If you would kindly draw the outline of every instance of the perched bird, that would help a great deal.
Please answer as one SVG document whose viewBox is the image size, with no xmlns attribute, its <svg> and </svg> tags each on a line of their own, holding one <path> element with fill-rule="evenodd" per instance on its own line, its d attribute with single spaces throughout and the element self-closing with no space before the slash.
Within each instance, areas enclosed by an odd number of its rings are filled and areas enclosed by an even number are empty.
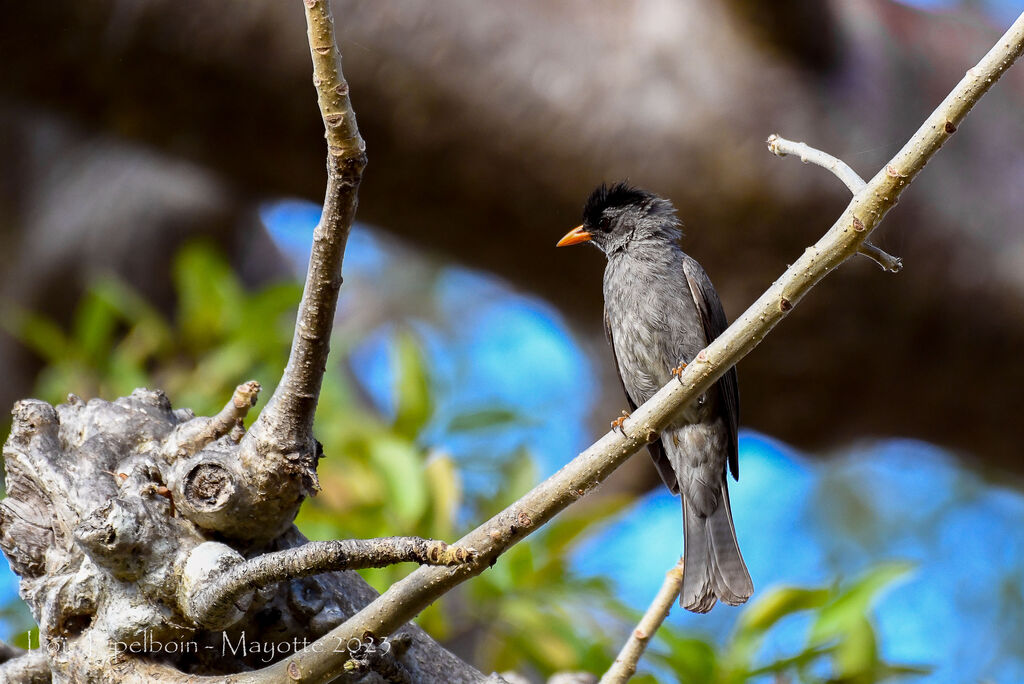
<svg viewBox="0 0 1024 684">
<path fill-rule="evenodd" d="M 558 247 L 590 242 L 607 255 L 603 289 L 605 327 L 631 411 L 650 398 L 728 326 L 719 297 L 702 267 L 680 249 L 681 225 L 671 202 L 623 182 L 595 189 L 584 206 L 583 223 L 559 240 Z M 680 412 L 648 447 L 662 479 L 674 494 L 681 494 L 684 526 L 684 566 L 680 605 L 693 612 L 707 613 L 719 598 L 730 606 L 744 603 L 753 593 L 752 582 L 739 550 L 731 513 L 725 469 L 738 479 L 737 438 L 739 402 L 736 370 L 732 367 L 713 387 Z M 612 422 L 614 427 L 621 427 L 624 417 Z"/>
</svg>

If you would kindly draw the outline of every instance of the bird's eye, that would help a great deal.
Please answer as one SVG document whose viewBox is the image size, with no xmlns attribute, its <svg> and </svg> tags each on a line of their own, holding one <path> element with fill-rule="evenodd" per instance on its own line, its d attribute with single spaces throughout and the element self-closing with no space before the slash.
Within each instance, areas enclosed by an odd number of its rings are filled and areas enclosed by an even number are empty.
<svg viewBox="0 0 1024 684">
<path fill-rule="evenodd" d="M 603 216 L 600 221 L 598 227 L 602 232 L 608 232 L 610 228 L 610 224 L 611 220 L 608 216 Z"/>
</svg>

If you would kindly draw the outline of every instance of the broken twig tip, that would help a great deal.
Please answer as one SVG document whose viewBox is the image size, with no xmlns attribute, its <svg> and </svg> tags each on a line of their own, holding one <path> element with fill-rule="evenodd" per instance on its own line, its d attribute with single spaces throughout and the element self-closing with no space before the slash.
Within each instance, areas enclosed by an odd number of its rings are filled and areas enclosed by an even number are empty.
<svg viewBox="0 0 1024 684">
<path fill-rule="evenodd" d="M 885 271 L 891 273 L 897 273 L 901 271 L 903 267 L 903 262 L 901 258 L 890 255 L 880 248 L 869 242 L 864 242 L 858 249 L 858 253 L 870 259 L 879 265 Z"/>
</svg>

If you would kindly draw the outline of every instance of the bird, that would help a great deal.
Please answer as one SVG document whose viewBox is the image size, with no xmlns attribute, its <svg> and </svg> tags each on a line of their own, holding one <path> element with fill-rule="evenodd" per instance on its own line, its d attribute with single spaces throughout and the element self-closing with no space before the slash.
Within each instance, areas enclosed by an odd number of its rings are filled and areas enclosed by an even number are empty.
<svg viewBox="0 0 1024 684">
<path fill-rule="evenodd" d="M 607 258 L 603 283 L 605 330 L 630 411 L 650 398 L 674 376 L 681 378 L 682 369 L 727 327 L 727 319 L 717 293 L 701 265 L 681 249 L 682 225 L 670 200 L 623 182 L 598 186 L 584 203 L 582 223 L 560 239 L 557 247 L 588 243 L 599 248 Z M 741 605 L 753 594 L 753 584 L 738 545 L 730 507 L 726 469 L 738 480 L 738 442 L 739 399 L 737 374 L 734 366 L 703 394 L 679 412 L 648 448 L 661 478 L 672 493 L 681 495 L 683 522 L 683 578 L 679 601 L 685 609 L 698 613 L 709 612 L 718 600 L 730 605 Z M 611 424 L 620 430 L 628 412 Z"/>
</svg>

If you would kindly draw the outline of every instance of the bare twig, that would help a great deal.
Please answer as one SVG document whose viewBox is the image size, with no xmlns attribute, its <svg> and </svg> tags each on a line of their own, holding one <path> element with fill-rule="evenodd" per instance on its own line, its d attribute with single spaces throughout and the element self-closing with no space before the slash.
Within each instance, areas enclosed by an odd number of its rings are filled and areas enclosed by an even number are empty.
<svg viewBox="0 0 1024 684">
<path fill-rule="evenodd" d="M 791 155 L 797 155 L 803 163 L 813 163 L 830 171 L 846 185 L 854 196 L 866 187 L 866 182 L 849 166 L 841 160 L 802 142 L 793 142 L 775 134 L 771 134 L 766 141 L 770 151 L 780 157 Z"/>
<path fill-rule="evenodd" d="M 194 454 L 210 443 L 229 433 L 241 424 L 251 407 L 255 405 L 261 387 L 259 383 L 253 380 L 236 387 L 232 397 L 218 414 L 202 421 L 190 421 L 186 424 L 188 432 L 179 434 L 177 444 L 181 456 Z"/>
<path fill-rule="evenodd" d="M 903 262 L 901 258 L 891 255 L 872 243 L 865 241 L 858 249 L 858 254 L 872 260 L 884 270 L 891 273 L 897 273 L 901 271 L 903 267 Z"/>
<path fill-rule="evenodd" d="M 677 382 L 673 380 L 642 406 L 638 407 L 619 430 L 608 433 L 564 467 L 500 513 L 464 537 L 459 543 L 479 553 L 477 561 L 452 568 L 420 568 L 391 587 L 379 598 L 323 637 L 325 644 L 356 637 L 368 632 L 380 637 L 391 633 L 457 584 L 483 571 L 508 547 L 522 539 L 589 491 L 662 429 L 679 409 L 708 389 L 726 370 L 751 351 L 775 327 L 815 284 L 855 253 L 897 200 L 901 193 L 963 120 L 975 103 L 1019 56 L 1024 46 L 1024 15 L 1020 16 L 994 47 L 973 67 L 888 165 L 857 194 L 827 233 L 813 246 L 808 248 L 764 294 L 689 364 Z M 260 672 L 269 675 L 288 676 L 305 681 L 327 681 L 340 673 L 345 657 L 309 648 Z"/>
<path fill-rule="evenodd" d="M 788 155 L 798 155 L 803 163 L 813 163 L 830 171 L 842 181 L 855 196 L 865 188 L 867 184 L 854 170 L 841 160 L 802 142 L 791 141 L 773 133 L 766 141 L 769 151 L 781 157 Z M 874 261 L 886 272 L 896 273 L 903 269 L 902 259 L 889 255 L 880 248 L 866 241 L 858 248 L 858 253 Z"/>
<path fill-rule="evenodd" d="M 624 684 L 635 674 L 637 665 L 650 640 L 668 615 L 679 594 L 682 581 L 683 563 L 682 559 L 667 573 L 662 586 L 611 666 L 601 679 L 599 684 Z"/>
<path fill-rule="evenodd" d="M 186 613 L 199 625 L 221 627 L 224 616 L 229 614 L 254 591 L 277 582 L 332 571 L 383 567 L 403 562 L 448 566 L 464 563 L 474 558 L 473 552 L 461 547 L 451 546 L 442 541 L 424 539 L 416 537 L 390 537 L 388 538 L 307 542 L 302 546 L 261 555 L 227 567 L 218 575 L 193 584 L 198 585 L 196 591 L 184 600 Z"/>
<path fill-rule="evenodd" d="M 273 445 L 282 452 L 303 452 L 311 448 L 313 419 L 325 370 L 338 295 L 342 282 L 341 270 L 344 250 L 357 206 L 357 194 L 366 162 L 365 145 L 360 135 L 349 97 L 348 85 L 342 73 L 341 55 L 336 42 L 329 0 L 303 0 L 308 28 L 308 37 L 313 64 L 313 79 L 326 132 L 328 180 L 322 216 L 315 230 L 305 286 L 299 309 L 289 360 L 281 380 L 272 397 L 250 431 L 258 439 Z"/>
</svg>

